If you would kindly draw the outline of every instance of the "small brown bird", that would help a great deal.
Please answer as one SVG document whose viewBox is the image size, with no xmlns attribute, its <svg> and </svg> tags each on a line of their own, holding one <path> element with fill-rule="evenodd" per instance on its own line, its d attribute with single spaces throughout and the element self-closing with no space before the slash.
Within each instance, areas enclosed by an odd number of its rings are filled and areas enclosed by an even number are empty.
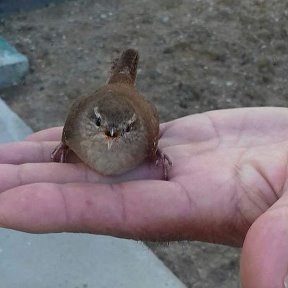
<svg viewBox="0 0 288 288">
<path fill-rule="evenodd" d="M 169 166 L 171 166 L 171 162 L 167 156 L 158 150 L 159 128 L 159 118 L 156 108 L 142 96 L 138 93 L 134 86 L 137 72 L 137 67 L 139 56 L 137 51 L 133 49 L 128 49 L 122 53 L 119 59 L 114 60 L 111 70 L 111 75 L 107 84 L 89 96 L 81 97 L 74 102 L 68 114 L 64 127 L 62 137 L 62 142 L 55 149 L 51 155 L 52 160 L 56 162 L 66 162 L 69 150 L 71 150 L 85 163 L 91 168 L 104 175 L 117 175 L 122 174 L 136 167 L 146 159 L 162 164 L 165 179 L 167 179 L 167 171 Z"/>
</svg>

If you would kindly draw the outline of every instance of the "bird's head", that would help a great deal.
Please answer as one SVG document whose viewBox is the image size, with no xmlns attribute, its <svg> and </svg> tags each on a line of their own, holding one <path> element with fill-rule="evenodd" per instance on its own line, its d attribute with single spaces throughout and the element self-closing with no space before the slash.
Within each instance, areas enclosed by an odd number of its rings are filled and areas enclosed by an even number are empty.
<svg viewBox="0 0 288 288">
<path fill-rule="evenodd" d="M 89 130 L 91 137 L 98 140 L 103 141 L 107 144 L 107 149 L 110 150 L 112 146 L 116 143 L 121 143 L 123 142 L 128 143 L 132 141 L 136 134 L 139 127 L 140 123 L 132 106 L 128 102 L 123 103 L 118 101 L 117 104 L 113 101 L 109 101 L 109 98 L 103 98 L 103 101 L 99 101 L 94 107 L 90 107 L 89 124 Z"/>
</svg>

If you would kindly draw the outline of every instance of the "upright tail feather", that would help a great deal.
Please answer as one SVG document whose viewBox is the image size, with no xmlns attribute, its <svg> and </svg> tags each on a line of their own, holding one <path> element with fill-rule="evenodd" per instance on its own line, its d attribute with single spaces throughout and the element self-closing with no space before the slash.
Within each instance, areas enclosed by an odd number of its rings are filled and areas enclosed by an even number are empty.
<svg viewBox="0 0 288 288">
<path fill-rule="evenodd" d="M 124 51 L 120 57 L 114 60 L 111 69 L 111 75 L 107 83 L 124 82 L 131 84 L 134 84 L 135 82 L 136 77 L 137 73 L 137 68 L 139 57 L 138 51 L 133 49 L 128 49 Z"/>
</svg>

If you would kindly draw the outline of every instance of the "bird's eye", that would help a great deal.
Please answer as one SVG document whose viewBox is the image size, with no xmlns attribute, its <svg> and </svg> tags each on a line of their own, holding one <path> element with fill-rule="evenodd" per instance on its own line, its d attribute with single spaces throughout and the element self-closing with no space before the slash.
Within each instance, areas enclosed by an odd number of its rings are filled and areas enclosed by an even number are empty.
<svg viewBox="0 0 288 288">
<path fill-rule="evenodd" d="M 133 127 L 133 123 L 129 123 L 126 127 L 125 132 L 130 132 L 131 131 Z"/>
<path fill-rule="evenodd" d="M 92 120 L 96 125 L 96 126 L 100 127 L 101 126 L 101 122 L 102 122 L 101 116 L 98 110 L 98 108 L 96 105 L 94 108 L 91 116 Z"/>
<path fill-rule="evenodd" d="M 136 121 L 136 116 L 137 115 L 133 114 L 132 118 L 129 120 L 127 125 L 125 129 L 124 128 L 124 132 L 128 133 L 129 132 L 132 130 L 135 125 Z"/>
<path fill-rule="evenodd" d="M 96 126 L 100 127 L 101 123 L 101 118 L 100 117 L 96 117 L 95 120 L 95 122 Z"/>
</svg>

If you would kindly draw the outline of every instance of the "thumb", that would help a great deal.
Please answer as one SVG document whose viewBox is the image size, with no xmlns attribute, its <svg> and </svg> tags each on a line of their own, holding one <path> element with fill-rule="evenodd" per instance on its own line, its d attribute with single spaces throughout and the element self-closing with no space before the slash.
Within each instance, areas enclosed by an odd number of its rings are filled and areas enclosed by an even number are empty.
<svg viewBox="0 0 288 288">
<path fill-rule="evenodd" d="M 240 270 L 242 288 L 253 288 L 257 287 L 266 288 L 288 288 L 288 201 L 281 199 L 274 204 L 270 209 L 255 221 L 247 233 L 244 243 L 241 257 Z M 284 285 L 285 279 L 287 283 Z"/>
</svg>

